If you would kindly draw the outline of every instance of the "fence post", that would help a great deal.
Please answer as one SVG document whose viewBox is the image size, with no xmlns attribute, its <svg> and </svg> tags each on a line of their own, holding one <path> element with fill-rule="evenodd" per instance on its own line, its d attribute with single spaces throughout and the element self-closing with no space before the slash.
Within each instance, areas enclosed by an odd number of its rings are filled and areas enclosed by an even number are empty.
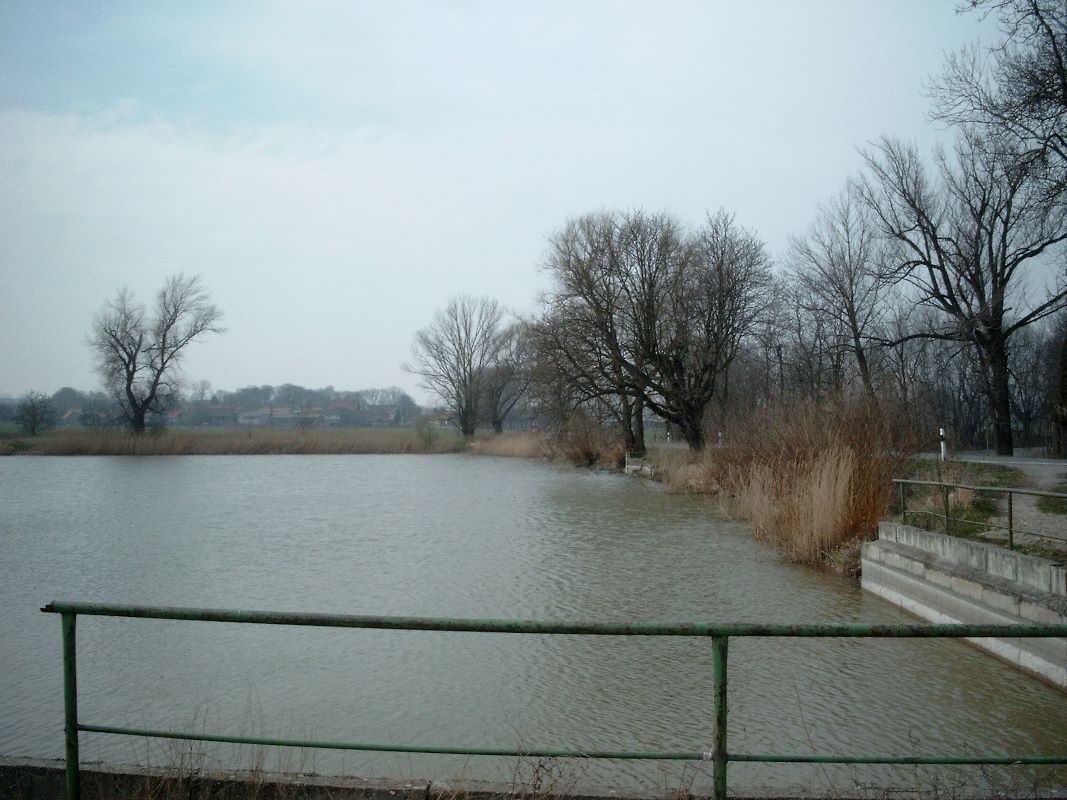
<svg viewBox="0 0 1067 800">
<path fill-rule="evenodd" d="M 714 736 L 712 753 L 714 800 L 727 800 L 727 794 L 727 671 L 728 637 L 715 635 L 712 639 L 713 659 L 714 702 Z"/>
<path fill-rule="evenodd" d="M 902 524 L 906 524 L 906 484 L 902 481 L 899 485 L 900 489 L 900 499 L 901 521 Z"/>
<path fill-rule="evenodd" d="M 947 537 L 951 537 L 952 533 L 952 518 L 949 514 L 950 510 L 949 505 L 949 495 L 952 494 L 951 487 L 952 483 L 941 483 L 941 505 L 944 506 L 944 532 Z"/>
<path fill-rule="evenodd" d="M 76 645 L 75 641 L 76 617 L 75 613 L 62 613 L 62 634 L 64 694 L 66 800 L 79 800 L 80 795 L 79 776 L 79 744 L 76 673 Z"/>
<path fill-rule="evenodd" d="M 1014 549 L 1013 530 L 1013 493 L 1008 490 L 1007 497 L 1008 501 L 1007 510 L 1008 534 L 1009 551 Z"/>
</svg>

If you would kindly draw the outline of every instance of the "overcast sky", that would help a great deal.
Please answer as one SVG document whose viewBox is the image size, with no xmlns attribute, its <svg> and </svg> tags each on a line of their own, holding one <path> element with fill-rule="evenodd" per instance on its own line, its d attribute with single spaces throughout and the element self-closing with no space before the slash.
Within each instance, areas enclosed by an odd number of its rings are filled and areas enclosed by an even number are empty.
<svg viewBox="0 0 1067 800">
<path fill-rule="evenodd" d="M 191 346 L 183 369 L 190 382 L 206 379 L 217 389 L 287 382 L 346 390 L 399 384 L 423 403 L 430 398 L 399 365 L 410 358 L 412 334 L 455 294 L 491 295 L 516 312 L 529 313 L 548 284 L 539 267 L 547 236 L 570 216 L 604 208 L 667 210 L 693 225 L 721 206 L 762 237 L 775 257 L 811 223 L 815 205 L 837 192 L 860 165 L 859 148 L 885 133 L 916 141 L 928 151 L 945 133 L 927 122 L 923 82 L 939 72 L 945 53 L 971 41 L 994 42 L 995 25 L 956 11 L 952 0 L 661 2 L 172 2 L 47 3 L 5 0 L 0 6 L 0 394 L 100 386 L 85 339 L 97 309 L 123 285 L 149 301 L 169 274 L 199 273 L 225 316 L 226 332 Z"/>
</svg>

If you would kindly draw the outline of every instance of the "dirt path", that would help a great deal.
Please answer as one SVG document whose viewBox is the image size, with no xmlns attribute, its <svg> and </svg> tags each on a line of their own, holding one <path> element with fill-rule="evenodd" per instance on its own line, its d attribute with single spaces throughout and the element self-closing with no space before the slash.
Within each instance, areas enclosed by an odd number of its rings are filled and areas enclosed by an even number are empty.
<svg viewBox="0 0 1067 800">
<path fill-rule="evenodd" d="M 1047 514 L 1040 511 L 1037 506 L 1037 497 L 1016 494 L 1013 498 L 1013 525 L 1015 542 L 1023 544 L 1040 544 L 1067 556 L 1067 515 Z M 1048 491 L 1056 491 L 1055 486 L 1067 479 L 1067 462 L 1047 460 L 988 456 L 959 456 L 963 460 L 984 463 L 1004 464 L 1018 469 L 1026 474 L 1032 484 L 1031 488 Z M 1000 505 L 1004 513 L 989 520 L 996 525 L 1007 526 L 1007 504 L 1004 500 Z M 985 536 L 1007 539 L 1007 530 L 986 532 Z M 1053 541 L 1042 536 L 1056 537 L 1059 541 Z"/>
</svg>

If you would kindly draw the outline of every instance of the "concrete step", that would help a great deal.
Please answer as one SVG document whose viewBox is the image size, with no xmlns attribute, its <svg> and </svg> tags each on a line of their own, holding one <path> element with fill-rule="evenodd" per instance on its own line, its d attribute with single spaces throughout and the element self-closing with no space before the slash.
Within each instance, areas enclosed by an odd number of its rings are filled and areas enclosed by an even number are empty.
<svg viewBox="0 0 1067 800">
<path fill-rule="evenodd" d="M 865 544 L 861 552 L 863 588 L 928 621 L 943 623 L 1006 624 L 1067 624 L 1067 593 L 1051 591 L 1063 587 L 1058 578 L 1063 566 L 1032 557 L 1000 558 L 1001 554 L 988 552 L 997 548 L 893 523 L 882 523 L 881 539 Z M 1060 687 L 1067 690 L 1067 639 L 1015 639 L 975 639 L 970 642 Z M 1018 555 L 1003 550 L 1008 557 Z"/>
</svg>

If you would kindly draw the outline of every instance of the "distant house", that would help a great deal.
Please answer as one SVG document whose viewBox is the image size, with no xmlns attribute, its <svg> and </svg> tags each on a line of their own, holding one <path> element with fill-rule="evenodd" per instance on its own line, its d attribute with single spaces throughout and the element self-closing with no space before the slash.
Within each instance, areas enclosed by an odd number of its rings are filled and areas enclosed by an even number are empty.
<svg viewBox="0 0 1067 800">
<path fill-rule="evenodd" d="M 355 401 L 336 401 L 330 405 L 329 417 L 337 419 L 333 424 L 345 426 L 358 426 L 364 424 L 363 421 L 364 408 L 363 404 Z"/>
<path fill-rule="evenodd" d="M 240 412 L 237 416 L 237 424 L 240 426 L 259 426 L 266 425 L 269 417 L 265 409 L 256 409 L 256 410 Z"/>
<path fill-rule="evenodd" d="M 233 410 L 230 406 L 221 404 L 200 404 L 188 415 L 193 418 L 198 425 L 216 427 L 233 425 L 235 421 L 235 415 Z"/>
<path fill-rule="evenodd" d="M 320 408 L 299 408 L 271 406 L 267 406 L 251 411 L 242 412 L 237 415 L 237 424 L 243 426 L 298 427 L 312 427 L 325 425 L 329 415 Z"/>
<path fill-rule="evenodd" d="M 291 408 L 287 407 L 265 406 L 256 410 L 243 412 L 238 414 L 237 421 L 239 425 L 258 426 L 278 426 L 285 427 L 294 423 L 296 416 Z"/>
<path fill-rule="evenodd" d="M 393 404 L 369 404 L 346 400 L 333 402 L 325 415 L 326 424 L 359 427 L 382 427 L 398 424 L 400 416 L 400 406 Z"/>
</svg>

